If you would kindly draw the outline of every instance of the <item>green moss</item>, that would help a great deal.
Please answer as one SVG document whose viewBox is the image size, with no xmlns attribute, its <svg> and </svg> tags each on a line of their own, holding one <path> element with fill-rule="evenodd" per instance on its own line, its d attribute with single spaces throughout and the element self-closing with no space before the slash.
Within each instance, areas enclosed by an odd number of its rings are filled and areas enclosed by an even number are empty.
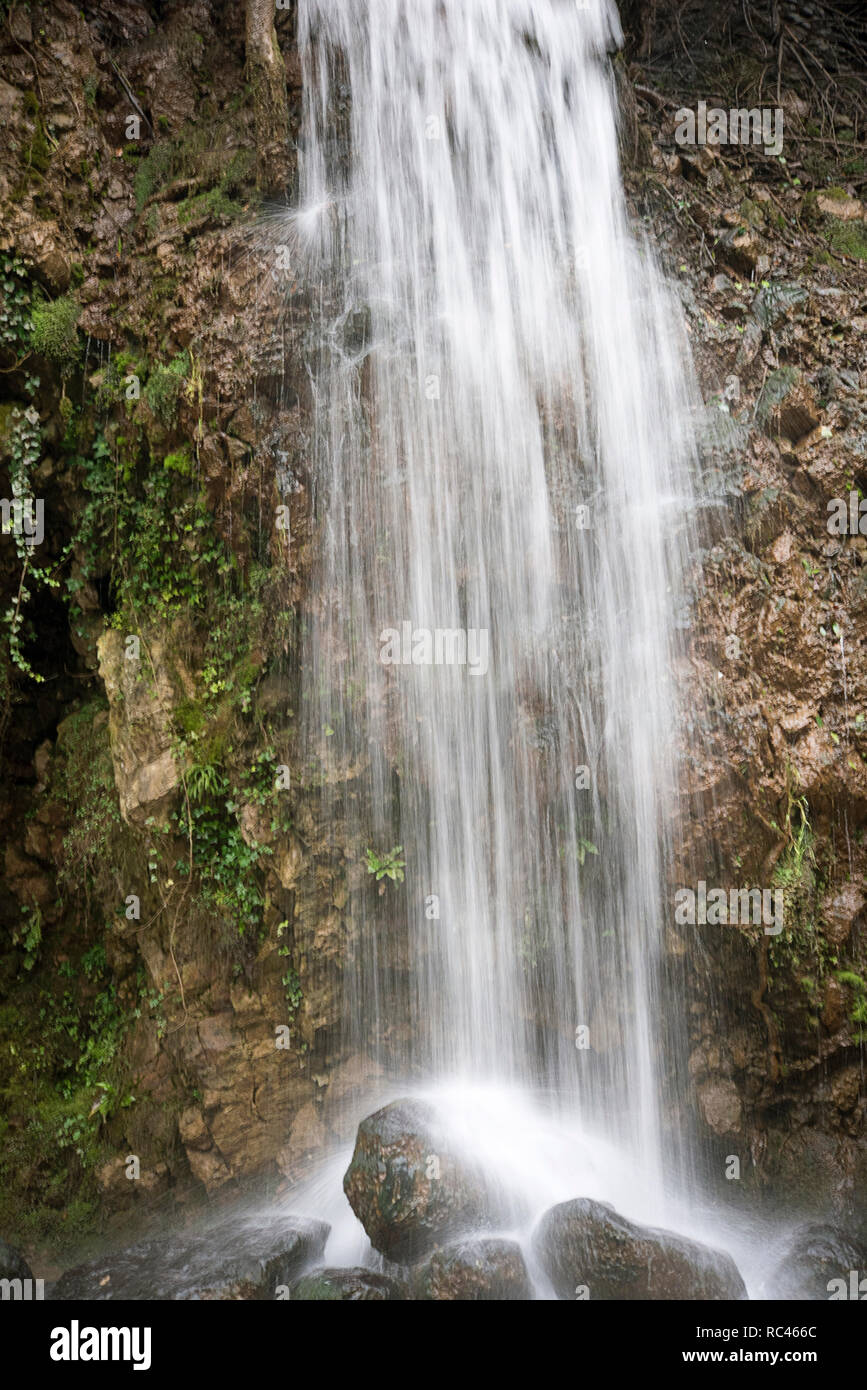
<svg viewBox="0 0 867 1390">
<path fill-rule="evenodd" d="M 28 169 L 42 176 L 47 170 L 51 160 L 52 150 L 45 129 L 38 97 L 34 91 L 30 90 L 24 94 L 24 106 L 26 114 L 34 121 L 35 130 L 24 150 L 25 163 Z"/>
<path fill-rule="evenodd" d="M 134 190 L 137 209 L 141 211 L 148 199 L 173 177 L 174 161 L 174 146 L 166 142 L 157 142 L 146 156 L 139 161 L 134 180 Z"/>
<path fill-rule="evenodd" d="M 867 260 L 867 229 L 862 221 L 856 220 L 845 222 L 835 220 L 831 228 L 828 240 L 832 249 L 841 254 L 854 259 Z"/>
<path fill-rule="evenodd" d="M 765 221 L 764 211 L 760 205 L 749 198 L 745 198 L 741 203 L 739 209 L 739 217 L 745 225 L 755 229 L 760 229 L 764 227 Z"/>
<path fill-rule="evenodd" d="M 184 200 L 178 204 L 178 219 L 182 226 L 204 220 L 215 220 L 223 218 L 230 220 L 237 218 L 244 210 L 241 204 L 228 197 L 220 186 L 206 192 Z"/>
<path fill-rule="evenodd" d="M 89 895 L 94 887 L 112 896 L 115 873 L 124 859 L 123 843 L 126 835 L 119 808 L 110 748 L 106 701 L 100 698 L 90 701 L 63 721 L 58 730 L 58 749 L 60 756 L 52 787 L 53 797 L 63 809 L 63 820 L 66 826 L 57 885 L 62 895 Z"/>
<path fill-rule="evenodd" d="M 31 323 L 30 344 L 33 352 L 54 362 L 65 375 L 72 371 L 80 359 L 81 347 L 77 326 L 81 313 L 81 307 L 73 293 L 69 293 L 53 301 L 34 302 L 31 312 Z"/>
<path fill-rule="evenodd" d="M 230 116 L 220 119 L 187 125 L 174 140 L 158 140 L 138 163 L 134 183 L 137 208 L 141 212 L 149 198 L 179 179 L 194 179 L 207 190 L 219 190 L 224 196 L 236 191 L 250 178 L 254 158 L 248 150 L 227 148 L 227 142 L 235 137 Z M 204 211 L 212 211 L 209 205 Z"/>
<path fill-rule="evenodd" d="M 179 450 L 168 454 L 164 457 L 163 466 L 167 471 L 177 473 L 183 477 L 188 478 L 192 476 L 194 466 L 192 457 L 189 447 L 185 445 Z"/>
<path fill-rule="evenodd" d="M 151 373 L 144 388 L 144 398 L 153 413 L 162 424 L 168 426 L 174 423 L 181 393 L 190 368 L 189 357 L 185 352 L 172 359 L 168 366 L 157 366 Z"/>
<path fill-rule="evenodd" d="M 110 1139 L 114 1115 L 134 1103 L 121 1048 L 130 1017 L 120 1006 L 101 940 L 86 949 L 77 942 L 58 955 L 48 956 L 40 968 L 16 982 L 13 1000 L 0 1009 L 0 1229 L 25 1243 L 48 1241 L 54 1249 L 79 1243 L 92 1225 L 96 1207 L 95 1168 L 117 1153 L 116 1134 Z"/>
<path fill-rule="evenodd" d="M 191 700 L 186 700 L 176 707 L 175 718 L 179 726 L 186 735 L 200 734 L 204 728 L 206 720 L 202 707 L 198 702 Z"/>
</svg>

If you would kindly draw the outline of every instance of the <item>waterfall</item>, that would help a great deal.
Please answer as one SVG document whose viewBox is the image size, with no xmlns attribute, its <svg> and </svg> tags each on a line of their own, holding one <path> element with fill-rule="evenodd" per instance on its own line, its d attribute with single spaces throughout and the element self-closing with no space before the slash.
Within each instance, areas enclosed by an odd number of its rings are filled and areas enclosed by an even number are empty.
<svg viewBox="0 0 867 1390">
<path fill-rule="evenodd" d="M 358 873 L 351 906 L 358 942 L 346 974 L 347 1029 L 353 1046 L 376 1052 L 391 1074 L 475 1099 L 464 1105 L 498 1134 L 499 1096 L 521 1132 L 538 1127 L 540 1152 L 575 1163 L 575 1133 L 597 1136 L 596 1155 L 624 1154 L 625 1189 L 639 1166 L 648 1193 L 661 1193 L 666 1159 L 660 1110 L 665 1046 L 660 991 L 661 941 L 672 899 L 666 884 L 677 783 L 676 621 L 693 516 L 691 393 L 683 328 L 648 247 L 631 229 L 619 167 L 616 101 L 609 53 L 620 37 L 611 0 L 299 0 L 299 34 L 305 93 L 300 208 L 291 220 L 299 260 L 319 308 L 309 357 L 314 406 L 311 450 L 317 566 L 304 666 L 307 773 L 357 856 L 401 846 L 407 879 L 378 895 L 370 877 Z M 383 942 L 402 953 L 398 969 Z"/>
</svg>

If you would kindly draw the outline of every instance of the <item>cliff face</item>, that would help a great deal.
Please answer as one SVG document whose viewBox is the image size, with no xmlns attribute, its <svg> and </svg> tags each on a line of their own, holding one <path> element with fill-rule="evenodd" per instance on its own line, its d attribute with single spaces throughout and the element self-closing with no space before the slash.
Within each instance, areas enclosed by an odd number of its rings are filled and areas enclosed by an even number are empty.
<svg viewBox="0 0 867 1390">
<path fill-rule="evenodd" d="M 0 903 L 0 1080 L 4 1233 L 51 1252 L 81 1240 L 103 1218 L 129 1221 L 261 1178 L 274 1185 L 344 1131 L 344 1108 L 371 1078 L 369 1066 L 340 1040 L 341 980 L 359 941 L 347 889 L 364 881 L 363 848 L 319 820 L 298 745 L 298 657 L 312 552 L 306 448 L 310 404 L 302 350 L 310 292 L 282 267 L 279 213 L 256 194 L 255 103 L 245 90 L 243 18 L 232 4 L 92 4 L 82 13 L 63 1 L 2 8 L 0 96 L 5 137 L 0 155 L 0 487 L 43 500 L 45 540 L 34 550 L 7 536 L 0 551 L 4 620 L 1 826 L 6 872 Z M 831 134 L 809 136 L 816 115 L 788 57 L 780 97 L 794 133 L 786 165 L 753 149 L 678 146 L 674 112 L 717 93 L 707 74 L 683 70 L 661 9 L 648 47 L 621 70 L 630 194 L 681 291 L 705 401 L 706 541 L 688 619 L 695 639 L 683 682 L 707 713 L 690 730 L 678 886 L 757 884 L 786 891 L 785 929 L 776 937 L 748 927 L 667 926 L 674 1008 L 687 1014 L 696 1111 L 672 1119 L 695 1128 L 713 1181 L 737 1153 L 747 1185 L 784 1204 L 817 1194 L 844 1211 L 864 1170 L 861 1036 L 867 1023 L 864 899 L 867 728 L 864 706 L 867 535 L 829 533 L 827 503 L 865 487 L 863 165 L 843 98 Z M 301 97 L 292 12 L 277 14 L 294 138 Z"/>
<path fill-rule="evenodd" d="M 154 9 L 133 2 L 117 5 L 4 7 L 0 67 L 5 136 L 0 166 L 4 269 L 2 459 L 5 496 L 17 481 L 44 504 L 44 543 L 30 554 L 10 536 L 3 543 L 5 625 L 3 681 L 6 776 L 0 813 L 5 850 L 0 1084 L 3 1092 L 5 1224 L 32 1242 L 80 1239 L 96 1216 L 210 1195 L 253 1173 L 278 1176 L 329 1134 L 330 1111 L 320 1102 L 338 1062 L 339 977 L 348 937 L 339 867 L 316 865 L 325 832 L 306 806 L 295 744 L 297 647 L 307 550 L 303 375 L 297 341 L 306 315 L 298 284 L 277 270 L 278 214 L 264 213 L 255 189 L 253 110 L 245 95 L 243 28 L 235 6 L 202 4 Z M 288 13 L 281 18 L 292 119 L 298 124 L 298 78 Z M 353 1087 L 353 1062 L 330 1094 Z"/>
<path fill-rule="evenodd" d="M 829 1208 L 863 1222 L 865 1169 L 863 1055 L 867 970 L 865 819 L 867 815 L 867 718 L 865 714 L 867 571 L 865 484 L 865 240 L 863 106 L 856 78 L 857 27 L 852 21 L 794 7 L 781 45 L 762 6 L 743 14 L 695 5 L 677 19 L 665 4 L 636 29 L 627 118 L 635 211 L 650 224 L 672 279 L 679 283 L 703 399 L 704 541 L 690 615 L 690 659 L 681 674 L 689 717 L 682 827 L 685 844 L 674 887 L 760 887 L 782 895 L 782 930 L 726 925 L 667 927 L 673 984 L 687 1002 L 695 1131 L 705 1150 L 707 1177 L 736 1201 L 725 1175 L 727 1154 L 740 1157 L 742 1187 L 789 1211 Z M 684 142 L 684 110 L 698 116 L 700 101 L 710 110 L 764 109 L 782 133 L 782 145 Z M 762 64 L 780 56 L 779 87 L 761 90 Z M 810 81 L 803 67 L 822 63 L 831 84 Z"/>
</svg>

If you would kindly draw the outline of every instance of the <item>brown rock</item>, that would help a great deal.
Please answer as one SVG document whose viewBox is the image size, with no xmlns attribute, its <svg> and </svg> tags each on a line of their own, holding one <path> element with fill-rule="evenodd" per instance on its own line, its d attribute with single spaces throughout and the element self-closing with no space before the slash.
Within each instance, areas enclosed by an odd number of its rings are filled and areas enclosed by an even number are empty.
<svg viewBox="0 0 867 1390">
<path fill-rule="evenodd" d="M 218 1152 L 211 1150 L 203 1153 L 193 1149 L 187 1151 L 190 1168 L 195 1178 L 202 1182 L 208 1192 L 215 1191 L 231 1180 L 232 1175 L 222 1156 Z"/>
<path fill-rule="evenodd" d="M 859 199 L 850 197 L 834 197 L 820 191 L 816 196 L 815 202 L 818 209 L 822 214 L 844 221 L 856 220 L 864 216 L 864 206 Z"/>
<path fill-rule="evenodd" d="M 706 1083 L 698 1088 L 698 1101 L 704 1120 L 712 1131 L 720 1136 L 739 1132 L 741 1127 L 742 1107 L 738 1092 L 733 1082 L 723 1079 L 715 1079 Z"/>
<path fill-rule="evenodd" d="M 110 704 L 110 744 L 121 813 L 126 822 L 141 824 L 150 816 L 166 812 L 180 783 L 180 776 L 172 754 L 172 710 L 177 697 L 169 676 L 165 646 L 153 637 L 146 652 L 143 646 L 139 659 L 127 659 L 126 636 L 110 628 L 100 638 L 97 646 L 99 669 Z M 184 687 L 192 685 L 177 658 L 173 656 L 173 669 Z"/>
<path fill-rule="evenodd" d="M 834 893 L 830 894 L 823 900 L 821 910 L 826 936 L 834 946 L 842 946 L 849 938 L 856 920 L 865 907 L 865 895 L 859 886 L 853 883 L 848 883 Z"/>
<path fill-rule="evenodd" d="M 37 272 L 51 285 L 62 291 L 67 289 L 70 282 L 71 270 L 60 230 L 55 221 L 34 221 L 25 226 L 20 234 L 19 243 L 21 254 L 32 261 Z"/>
<path fill-rule="evenodd" d="M 845 1018 L 845 996 L 842 986 L 834 979 L 828 979 L 825 984 L 821 1017 L 822 1024 L 829 1034 L 835 1034 L 841 1027 Z"/>
<path fill-rule="evenodd" d="M 845 1113 L 853 1109 L 860 1095 L 862 1082 L 860 1069 L 853 1066 L 845 1069 L 836 1076 L 831 1084 L 831 1095 L 836 1108 Z"/>
<path fill-rule="evenodd" d="M 299 1109 L 293 1123 L 288 1142 L 276 1157 L 276 1165 L 285 1176 L 291 1176 L 299 1163 L 312 1157 L 326 1146 L 329 1136 L 321 1118 L 321 1112 L 315 1103 L 310 1102 Z"/>
<path fill-rule="evenodd" d="M 205 1152 L 212 1148 L 213 1140 L 200 1109 L 196 1107 L 189 1107 L 182 1112 L 178 1121 L 180 1137 L 186 1148 L 201 1152 Z"/>
</svg>

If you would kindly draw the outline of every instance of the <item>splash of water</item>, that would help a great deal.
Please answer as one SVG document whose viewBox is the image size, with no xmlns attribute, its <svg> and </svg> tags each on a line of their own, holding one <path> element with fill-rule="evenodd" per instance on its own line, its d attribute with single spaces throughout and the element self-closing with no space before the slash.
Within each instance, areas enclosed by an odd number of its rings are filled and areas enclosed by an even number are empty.
<svg viewBox="0 0 867 1390">
<path fill-rule="evenodd" d="M 630 231 L 618 161 L 616 105 L 607 50 L 620 34 L 610 0 L 583 7 L 563 0 L 299 0 L 299 38 L 305 81 L 301 208 L 293 227 L 309 284 L 320 286 L 321 321 L 315 334 L 313 467 L 319 565 L 314 619 L 306 656 L 308 754 L 345 844 L 403 848 L 407 882 L 381 899 L 364 883 L 351 908 L 360 937 L 345 988 L 350 1045 L 378 1050 L 391 1069 L 466 1093 L 467 1084 L 486 1087 L 485 1133 L 505 1140 L 498 1115 L 536 1135 L 527 1157 L 552 1171 L 535 1196 L 626 1195 L 646 1218 L 662 1216 L 660 939 L 676 769 L 675 609 L 691 537 L 691 394 L 682 329 L 648 250 Z M 405 1003 L 410 1027 L 394 1026 Z M 392 959 L 406 949 L 405 972 Z"/>
</svg>

